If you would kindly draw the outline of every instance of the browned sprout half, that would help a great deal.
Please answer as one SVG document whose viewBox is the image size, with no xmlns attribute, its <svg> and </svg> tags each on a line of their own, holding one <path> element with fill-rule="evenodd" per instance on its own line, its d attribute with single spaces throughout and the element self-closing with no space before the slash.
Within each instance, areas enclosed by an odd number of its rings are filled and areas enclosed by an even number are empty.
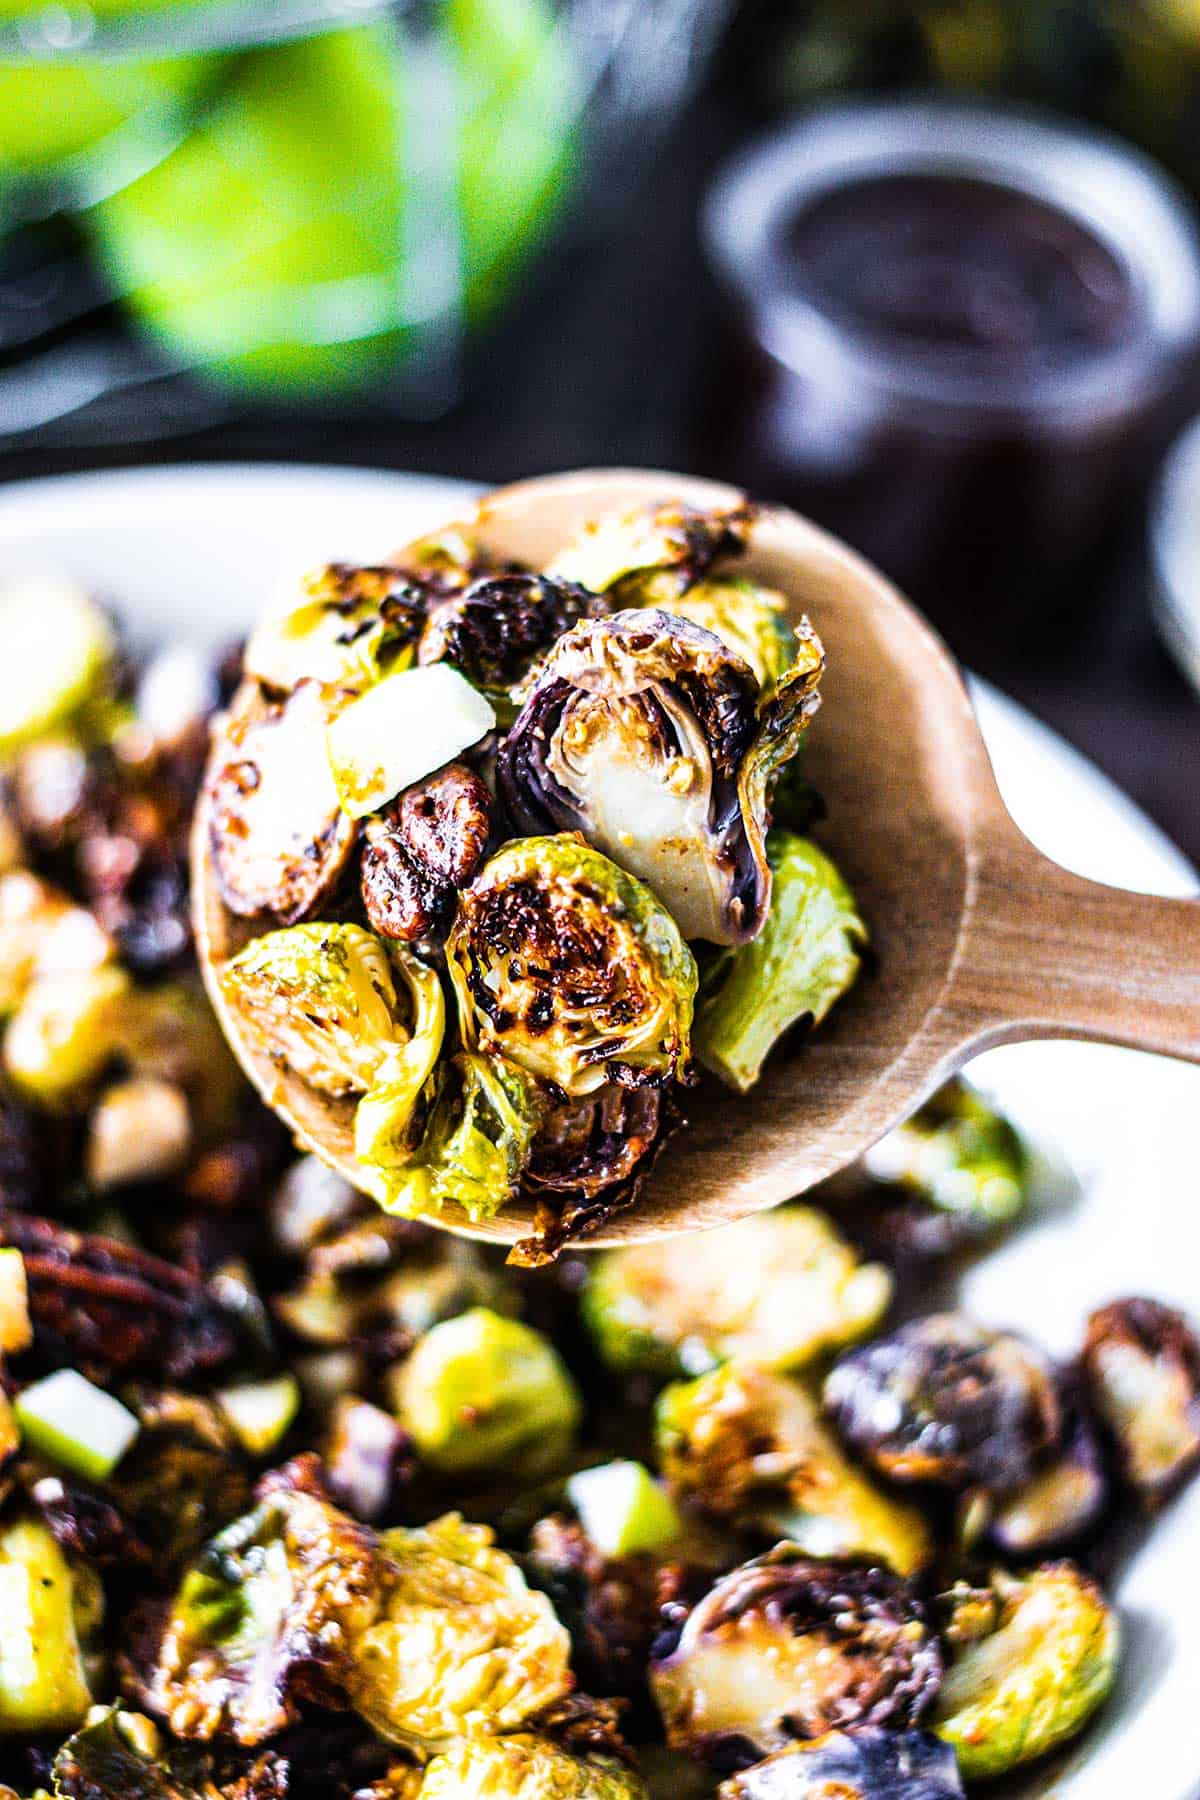
<svg viewBox="0 0 1200 1800">
<path fill-rule="evenodd" d="M 796 1739 L 816 1738 L 831 1730 L 878 1725 L 900 1730 L 917 1725 L 936 1697 L 943 1669 L 939 1642 L 913 1589 L 900 1578 L 864 1563 L 814 1561 L 787 1543 L 724 1576 L 689 1613 L 673 1648 L 660 1647 L 651 1665 L 651 1682 L 670 1744 L 727 1771 L 745 1767 Z"/>
<path fill-rule="evenodd" d="M 1021 1560 L 1049 1555 L 1071 1547 L 1093 1532 L 1105 1515 L 1109 1504 L 1111 1484 L 1096 1426 L 1073 1380 L 1059 1382 L 1064 1421 L 1061 1445 L 1046 1464 L 1036 1470 L 1027 1484 L 990 1504 L 985 1540 L 1007 1558 Z"/>
<path fill-rule="evenodd" d="M 266 617 L 254 630 L 245 650 L 244 672 L 274 691 L 286 693 L 308 678 L 327 687 L 358 691 L 372 684 L 380 675 L 410 664 L 424 620 L 427 595 L 415 578 L 396 567 L 334 563 L 314 572 L 303 580 L 304 596 L 292 609 Z"/>
<path fill-rule="evenodd" d="M 518 685 L 561 635 L 582 619 L 602 616 L 610 610 L 609 603 L 583 586 L 547 575 L 510 572 L 481 578 L 461 592 L 433 603 L 417 654 L 422 664 L 445 660 L 455 667 L 490 700 L 502 725 L 510 723 L 519 706 Z"/>
<path fill-rule="evenodd" d="M 585 524 L 554 558 L 549 571 L 557 578 L 580 583 L 598 593 L 606 593 L 619 605 L 654 605 L 666 607 L 694 588 L 716 563 L 743 553 L 754 511 L 747 502 L 703 511 L 673 500 L 620 513 L 609 513 Z"/>
<path fill-rule="evenodd" d="M 890 1479 L 1006 1493 L 1026 1485 L 1044 1454 L 1056 1445 L 1061 1429 L 1061 1413 L 1053 1371 L 1040 1351 L 1014 1334 L 986 1330 L 960 1314 L 942 1313 L 919 1319 L 844 1356 L 829 1374 L 824 1389 L 825 1403 L 847 1445 Z"/>
<path fill-rule="evenodd" d="M 833 1732 L 814 1742 L 794 1744 L 721 1784 L 717 1800 L 961 1800 L 964 1792 L 954 1750 L 928 1733 L 920 1731 L 899 1732 L 872 1727 L 848 1733 Z"/>
<path fill-rule="evenodd" d="M 207 779 L 210 807 L 210 845 L 216 879 L 223 899 L 232 912 L 248 917 L 271 916 L 288 925 L 308 917 L 331 896 L 349 862 L 355 841 L 355 825 L 341 810 L 324 743 L 329 706 L 316 682 L 304 681 L 281 703 L 257 701 L 232 718 L 221 738 Z"/>
<path fill-rule="evenodd" d="M 463 763 L 452 763 L 404 791 L 381 814 L 366 821 L 361 869 L 362 898 L 369 921 L 382 936 L 412 941 L 446 927 L 452 918 L 457 892 L 473 880 L 486 850 L 491 826 L 492 797 L 482 779 Z"/>
<path fill-rule="evenodd" d="M 1082 1361 L 1093 1405 L 1115 1439 L 1124 1477 L 1149 1502 L 1162 1499 L 1200 1466 L 1200 1341 L 1182 1313 L 1150 1299 L 1135 1297 L 1115 1302 L 1090 1315 Z"/>
<path fill-rule="evenodd" d="M 566 1242 L 587 1235 L 633 1204 L 659 1152 L 678 1120 L 678 1110 L 661 1088 L 629 1088 L 610 1081 L 593 1094 L 552 1108 L 542 1123 L 522 1179 L 523 1192 L 536 1204 L 536 1232 L 515 1247 L 511 1260 L 531 1267 L 552 1260 Z"/>
</svg>

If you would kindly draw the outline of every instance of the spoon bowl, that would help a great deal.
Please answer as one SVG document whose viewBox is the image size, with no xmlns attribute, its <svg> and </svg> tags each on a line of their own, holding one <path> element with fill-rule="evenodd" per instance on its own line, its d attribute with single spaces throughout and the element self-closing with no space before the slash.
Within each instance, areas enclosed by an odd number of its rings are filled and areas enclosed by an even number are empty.
<svg viewBox="0 0 1200 1800">
<path fill-rule="evenodd" d="M 595 1247 L 718 1226 L 794 1197 L 858 1157 L 977 1052 L 1002 1042 L 1035 1037 L 1088 1037 L 1200 1061 L 1200 903 L 1133 894 L 1084 881 L 1043 857 L 1020 833 L 1003 806 L 961 674 L 943 643 L 880 574 L 838 541 L 788 510 L 762 508 L 738 569 L 783 592 L 796 618 L 809 614 L 827 650 L 823 703 L 808 736 L 807 769 L 828 804 L 828 820 L 815 834 L 834 855 L 859 899 L 871 931 L 872 964 L 818 1032 L 772 1057 L 753 1092 L 739 1097 L 707 1082 L 688 1104 L 690 1123 L 666 1148 L 636 1204 L 586 1241 Z M 527 481 L 488 495 L 468 524 L 489 556 L 541 568 L 580 527 L 601 514 L 677 499 L 697 508 L 730 507 L 743 497 L 725 485 L 667 473 L 600 469 Z M 357 1184 L 352 1103 L 318 1094 L 253 1043 L 221 992 L 219 970 L 269 922 L 247 924 L 223 906 L 213 872 L 207 799 L 198 806 L 192 849 L 196 941 L 206 986 L 228 1040 L 250 1079 L 304 1145 Z M 449 1206 L 437 1223 L 460 1234 L 510 1244 L 531 1234 L 534 1210 L 518 1200 L 479 1224 Z"/>
</svg>

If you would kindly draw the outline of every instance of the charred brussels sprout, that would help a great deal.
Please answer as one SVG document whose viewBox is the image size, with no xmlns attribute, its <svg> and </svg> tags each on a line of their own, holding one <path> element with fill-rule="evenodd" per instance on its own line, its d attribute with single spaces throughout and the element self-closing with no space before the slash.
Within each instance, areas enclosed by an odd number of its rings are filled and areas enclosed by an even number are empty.
<svg viewBox="0 0 1200 1800">
<path fill-rule="evenodd" d="M 448 963 L 468 1047 L 493 1047 L 524 1069 L 575 1097 L 591 1094 L 611 1078 L 665 1083 L 687 1068 L 696 977 L 695 963 L 673 920 L 648 889 L 575 836 L 568 835 L 513 840 L 491 859 L 462 898 L 459 914 L 447 943 Z"/>
<path fill-rule="evenodd" d="M 717 1800 L 962 1800 L 963 1790 L 954 1750 L 925 1731 L 898 1732 L 871 1727 L 849 1733 L 833 1732 L 812 1743 L 791 1745 L 721 1785 Z"/>
<path fill-rule="evenodd" d="M 959 1314 L 933 1314 L 846 1355 L 832 1370 L 825 1383 L 825 1403 L 848 1445 L 891 1479 L 1010 1493 L 1028 1483 L 1042 1455 L 1056 1444 L 1061 1430 L 1061 1412 L 1053 1373 L 1039 1350 L 1013 1334 L 989 1332 Z"/>
<path fill-rule="evenodd" d="M 80 1641 L 84 1621 L 79 1615 L 77 1585 L 71 1568 L 47 1526 L 40 1519 L 18 1516 L 10 1518 L 0 1530 L 0 1734 L 48 1732 L 76 1726 L 92 1703 Z"/>
<path fill-rule="evenodd" d="M 554 642 L 580 620 L 603 616 L 611 608 L 599 595 L 575 583 L 546 575 L 509 573 L 481 578 L 463 591 L 433 605 L 418 651 L 421 663 L 448 661 L 491 701 L 501 725 L 510 724 L 520 706 L 519 685 Z"/>
<path fill-rule="evenodd" d="M 346 1665 L 356 1638 L 377 1616 L 379 1573 L 370 1534 L 313 1492 L 278 1483 L 258 1506 L 215 1537 L 183 1579 L 169 1614 L 149 1687 L 149 1700 L 178 1737 L 207 1739 L 226 1733 L 246 1745 L 258 1744 L 294 1720 L 299 1696 L 337 1696 L 347 1680 Z"/>
<path fill-rule="evenodd" d="M 761 688 L 770 688 L 782 678 L 791 663 L 796 647 L 795 636 L 788 622 L 786 602 L 783 596 L 744 577 L 709 578 L 692 587 L 682 598 L 665 603 L 663 608 L 713 633 L 751 668 Z"/>
<path fill-rule="evenodd" d="M 208 778 L 211 854 L 222 898 L 231 911 L 246 917 L 272 916 L 289 925 L 312 915 L 333 893 L 349 863 L 355 840 L 355 826 L 342 810 L 324 745 L 329 703 L 316 682 L 305 681 L 280 703 L 260 701 L 233 715 Z"/>
<path fill-rule="evenodd" d="M 577 582 L 597 593 L 611 593 L 618 604 L 628 605 L 651 604 L 667 607 L 690 589 L 720 559 L 737 555 L 744 549 L 751 510 L 744 506 L 703 512 L 673 501 L 623 514 L 612 513 L 586 525 L 554 558 L 549 571 L 557 578 Z"/>
<path fill-rule="evenodd" d="M 688 1615 L 674 1649 L 651 1662 L 651 1682 L 670 1744 L 724 1769 L 744 1767 L 797 1739 L 815 1738 L 831 1730 L 877 1725 L 903 1730 L 920 1722 L 935 1698 L 942 1671 L 941 1651 L 919 1600 L 905 1582 L 868 1564 L 821 1562 L 806 1558 L 795 1546 L 785 1544 L 723 1577 Z"/>
<path fill-rule="evenodd" d="M 1200 1464 L 1200 1341 L 1182 1314 L 1147 1298 L 1133 1298 L 1115 1302 L 1093 1314 L 1089 1321 L 1082 1363 L 1094 1407 L 1115 1438 L 1123 1473 L 1131 1486 L 1151 1502 L 1163 1498 Z"/>
<path fill-rule="evenodd" d="M 576 1387 L 556 1351 L 541 1334 L 521 1322 L 479 1306 L 433 1327 L 394 1373 L 393 1394 L 400 1420 L 409 1432 L 423 1460 L 446 1474 L 473 1475 L 503 1471 L 530 1479 L 563 1462 L 583 1411 Z"/>
<path fill-rule="evenodd" d="M 1094 1584 L 1068 1562 L 1045 1566 L 1019 1581 L 1002 1575 L 995 1582 L 999 1609 L 994 1629 L 968 1646 L 947 1671 L 930 1727 L 956 1750 L 961 1772 L 967 1780 L 994 1776 L 1039 1757 L 1076 1735 L 1112 1688 L 1118 1655 L 1117 1619 Z"/>
<path fill-rule="evenodd" d="M 832 861 L 811 842 L 778 829 L 767 837 L 767 857 L 772 873 L 770 905 L 758 936 L 718 957 L 706 971 L 696 1017 L 696 1054 L 706 1067 L 735 1089 L 744 1093 L 757 1082 L 767 1055 L 783 1033 L 802 1020 L 817 1026 L 857 978 L 868 933 L 853 895 Z"/>
<path fill-rule="evenodd" d="M 813 1556 L 863 1555 L 881 1559 L 902 1574 L 909 1575 L 929 1559 L 932 1547 L 925 1521 L 913 1507 L 880 1492 L 844 1455 L 819 1417 L 815 1402 L 800 1384 L 762 1370 L 728 1364 L 693 1383 L 668 1386 L 657 1403 L 656 1432 L 661 1467 L 673 1491 L 717 1517 L 773 1535 L 785 1535 Z"/>
<path fill-rule="evenodd" d="M 545 1109 L 545 1093 L 535 1079 L 514 1062 L 495 1054 L 462 1052 L 437 1066 L 426 1093 L 427 1110 L 423 1131 L 407 1155 L 401 1145 L 401 1166 L 386 1175 L 377 1196 L 389 1211 L 411 1217 L 436 1215 L 448 1201 L 458 1205 L 474 1220 L 490 1217 L 512 1197 L 518 1186 Z M 360 1114 L 371 1109 L 375 1101 L 369 1097 L 360 1104 Z"/>
<path fill-rule="evenodd" d="M 356 1151 L 364 1164 L 386 1168 L 404 1156 L 398 1143 L 440 1052 L 444 1021 L 442 990 L 436 974 L 400 945 L 388 950 L 376 936 L 353 924 L 311 924 L 268 933 L 254 940 L 226 966 L 221 976 L 224 993 L 273 1056 L 316 1089 L 335 1096 L 372 1094 L 372 1105 L 360 1128 L 356 1119 Z"/>
<path fill-rule="evenodd" d="M 421 1800 L 647 1800 L 645 1785 L 637 1774 L 617 1760 L 605 1757 L 576 1757 L 560 1749 L 551 1739 L 528 1732 L 502 1738 L 479 1738 L 459 1743 L 429 1764 L 420 1793 Z"/>
<path fill-rule="evenodd" d="M 517 1565 L 494 1545 L 491 1531 L 449 1514 L 420 1529 L 388 1531 L 379 1542 L 384 1571 L 378 1620 L 356 1638 L 348 1688 L 353 1705 L 380 1735 L 426 1757 L 471 1734 L 513 1732 L 570 1690 L 569 1639 L 545 1596 L 529 1590 Z"/>
<path fill-rule="evenodd" d="M 653 608 L 583 623 L 561 638 L 547 657 L 503 746 L 497 771 L 510 815 L 528 832 L 580 829 L 589 842 L 649 884 L 676 920 L 685 938 L 742 944 L 757 935 L 769 908 L 772 878 L 765 847 L 768 786 L 775 771 L 794 754 L 816 705 L 824 654 L 810 626 L 799 628 L 792 665 L 762 704 L 753 671 L 711 631 Z"/>
<path fill-rule="evenodd" d="M 306 679 L 341 690 L 361 691 L 385 674 L 411 664 L 424 619 L 425 594 L 408 573 L 388 566 L 367 567 L 333 563 L 306 578 L 304 598 L 294 607 L 259 623 L 246 646 L 243 672 L 272 689 L 288 693 Z"/>
<path fill-rule="evenodd" d="M 968 1231 L 989 1231 L 1018 1217 L 1027 1202 L 1031 1170 L 1031 1155 L 1014 1127 L 964 1082 L 956 1080 L 943 1087 L 908 1122 L 888 1134 L 865 1155 L 864 1167 L 875 1180 L 902 1188 L 934 1208 L 961 1221 Z"/>
<path fill-rule="evenodd" d="M 615 1213 L 632 1205 L 647 1174 L 678 1120 L 678 1110 L 661 1088 L 642 1087 L 630 1088 L 611 1081 L 579 1100 L 570 1100 L 549 1109 L 539 1129 L 522 1181 L 523 1190 L 536 1204 L 536 1234 L 516 1245 L 509 1259 L 532 1267 L 552 1260 L 564 1243 L 598 1229 Z"/>
<path fill-rule="evenodd" d="M 1060 1381 L 1060 1398 L 1065 1412 L 1061 1446 L 1024 1486 L 994 1503 L 986 1524 L 986 1541 L 1006 1558 L 1020 1559 L 1041 1558 L 1067 1549 L 1088 1535 L 1104 1516 L 1109 1503 L 1111 1485 L 1096 1427 L 1082 1403 L 1073 1381 Z"/>
<path fill-rule="evenodd" d="M 663 1240 L 605 1253 L 595 1264 L 583 1301 L 584 1313 L 604 1360 L 616 1369 L 669 1375 L 697 1373 L 727 1359 L 778 1368 L 797 1368 L 868 1333 L 878 1322 L 891 1299 L 891 1278 L 880 1264 L 861 1264 L 824 1215 L 808 1207 L 792 1206 L 681 1240 Z"/>
</svg>

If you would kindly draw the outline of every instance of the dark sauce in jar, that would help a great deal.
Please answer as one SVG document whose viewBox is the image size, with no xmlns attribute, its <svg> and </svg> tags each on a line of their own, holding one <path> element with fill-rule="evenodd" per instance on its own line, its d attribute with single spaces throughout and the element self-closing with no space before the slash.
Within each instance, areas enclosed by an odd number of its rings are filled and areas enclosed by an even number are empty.
<svg viewBox="0 0 1200 1800">
<path fill-rule="evenodd" d="M 1110 349 L 1131 335 L 1137 324 L 1136 289 L 1128 267 L 1109 246 L 1072 215 L 1030 194 L 967 176 L 929 172 L 880 176 L 845 185 L 819 195 L 784 222 L 778 249 L 782 278 L 845 326 L 932 357 L 949 357 L 984 374 L 997 363 L 1054 369 Z"/>
</svg>

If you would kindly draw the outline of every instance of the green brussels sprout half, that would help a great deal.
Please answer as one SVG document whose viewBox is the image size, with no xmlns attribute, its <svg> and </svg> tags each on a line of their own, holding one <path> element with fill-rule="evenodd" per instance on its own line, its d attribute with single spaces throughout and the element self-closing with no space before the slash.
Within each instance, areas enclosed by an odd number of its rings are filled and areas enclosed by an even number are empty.
<svg viewBox="0 0 1200 1800">
<path fill-rule="evenodd" d="M 721 953 L 706 970 L 696 1017 L 695 1042 L 697 1058 L 731 1087 L 745 1093 L 757 1082 L 767 1055 L 784 1032 L 804 1018 L 817 1026 L 857 978 L 868 933 L 853 895 L 832 861 L 812 843 L 783 830 L 772 830 L 767 837 L 767 857 L 772 873 L 771 903 L 762 930 L 754 940 Z"/>
<path fill-rule="evenodd" d="M 746 506 L 702 512 L 674 501 L 625 513 L 611 513 L 586 524 L 547 566 L 547 574 L 579 584 L 597 593 L 610 593 L 617 604 L 659 606 L 671 611 L 671 603 L 690 590 L 718 559 L 738 554 L 744 549 L 750 512 Z"/>
<path fill-rule="evenodd" d="M 531 1591 L 515 1562 L 495 1546 L 492 1531 L 450 1514 L 420 1529 L 388 1531 L 379 1542 L 384 1569 L 378 1619 L 356 1638 L 347 1684 L 353 1706 L 382 1737 L 404 1745 L 420 1757 L 429 1757 L 476 1733 L 512 1733 L 571 1689 L 570 1639 L 545 1595 Z"/>
<path fill-rule="evenodd" d="M 554 1082 L 571 1097 L 592 1093 L 613 1075 L 631 1074 L 648 1081 L 670 1081 L 687 1066 L 696 978 L 695 962 L 669 914 L 647 887 L 572 834 L 512 840 L 495 855 L 464 894 L 445 950 L 468 1048 L 495 1048 L 535 1077 Z"/>
<path fill-rule="evenodd" d="M 729 1359 L 776 1368 L 796 1368 L 860 1338 L 878 1323 L 891 1300 L 892 1278 L 881 1264 L 862 1264 L 823 1214 L 805 1206 L 790 1206 L 681 1240 L 659 1240 L 605 1253 L 596 1260 L 582 1303 L 585 1317 L 605 1361 L 618 1370 L 668 1375 L 695 1374 Z"/>
<path fill-rule="evenodd" d="M 528 1732 L 502 1738 L 477 1738 L 459 1743 L 428 1765 L 419 1800 L 648 1800 L 646 1788 L 639 1775 L 613 1758 L 598 1756 L 575 1757 L 557 1746 L 551 1739 Z"/>
<path fill-rule="evenodd" d="M 690 1383 L 668 1386 L 658 1400 L 655 1425 L 660 1466 L 673 1492 L 719 1518 L 772 1535 L 785 1535 L 812 1556 L 862 1555 L 878 1558 L 905 1576 L 927 1563 L 933 1551 L 928 1527 L 918 1509 L 879 1489 L 847 1459 L 821 1418 L 815 1401 L 800 1383 L 764 1370 L 728 1364 Z"/>
<path fill-rule="evenodd" d="M 957 1078 L 938 1091 L 910 1120 L 887 1135 L 867 1152 L 863 1165 L 874 1179 L 905 1188 L 942 1212 L 953 1214 L 975 1229 L 988 1230 L 1011 1221 L 1026 1207 L 1031 1175 L 1031 1153 L 1013 1126 L 989 1105 L 978 1092 Z"/>
<path fill-rule="evenodd" d="M 962 1774 L 969 1781 L 997 1775 L 1041 1756 L 1075 1736 L 1108 1694 L 1115 1678 L 1119 1646 L 1117 1618 L 1094 1583 L 1068 1562 L 1046 1565 L 1020 1580 L 1002 1574 L 994 1582 L 1000 1606 L 994 1629 L 968 1646 L 947 1671 L 932 1717 L 931 1730 L 955 1748 Z"/>
<path fill-rule="evenodd" d="M 784 677 L 796 651 L 796 639 L 788 621 L 785 597 L 744 577 L 709 578 L 690 588 L 684 596 L 669 603 L 666 609 L 712 632 L 751 668 L 761 689 L 771 689 Z"/>
<path fill-rule="evenodd" d="M 296 1718 L 296 1679 L 303 1673 L 306 1694 L 323 1679 L 335 1695 L 344 1687 L 357 1636 L 376 1618 L 379 1606 L 379 1568 L 371 1534 L 316 1494 L 277 1482 L 257 1507 L 215 1536 L 185 1575 L 170 1611 L 148 1687 L 148 1701 L 178 1737 L 206 1739 L 225 1734 L 248 1746 L 259 1744 Z"/>
<path fill-rule="evenodd" d="M 66 579 L 9 582 L 0 588 L 0 752 L 8 753 L 46 733 L 78 712 L 106 681 L 114 651 L 113 633 L 107 617 L 83 591 Z"/>
<path fill-rule="evenodd" d="M 248 641 L 243 661 L 244 673 L 272 689 L 289 692 L 305 679 L 343 690 L 360 693 L 383 675 L 410 666 L 424 618 L 423 596 L 418 585 L 405 571 L 388 566 L 367 567 L 333 564 L 304 579 L 305 598 L 285 612 L 266 616 L 257 626 Z"/>
<path fill-rule="evenodd" d="M 410 1433 L 423 1460 L 444 1474 L 472 1475 L 503 1471 L 534 1479 L 563 1463 L 581 1418 L 582 1405 L 574 1383 L 550 1341 L 529 1326 L 483 1307 L 476 1307 L 432 1327 L 392 1376 L 392 1396 L 400 1421 Z"/>
<path fill-rule="evenodd" d="M 39 1519 L 18 1515 L 7 1520 L 0 1532 L 0 1737 L 12 1733 L 39 1733 L 76 1727 L 92 1703 L 80 1641 L 83 1624 L 77 1610 L 77 1586 L 72 1570 L 47 1526 Z"/>
<path fill-rule="evenodd" d="M 420 1140 L 391 1161 L 369 1154 L 361 1143 L 358 1155 L 372 1177 L 378 1172 L 376 1196 L 388 1211 L 410 1217 L 436 1215 L 448 1201 L 458 1204 L 473 1221 L 490 1217 L 513 1197 L 547 1106 L 544 1090 L 536 1080 L 504 1055 L 462 1052 L 438 1065 L 427 1090 L 428 1110 Z M 383 1096 L 367 1096 L 357 1109 L 360 1122 L 384 1102 Z"/>
</svg>

